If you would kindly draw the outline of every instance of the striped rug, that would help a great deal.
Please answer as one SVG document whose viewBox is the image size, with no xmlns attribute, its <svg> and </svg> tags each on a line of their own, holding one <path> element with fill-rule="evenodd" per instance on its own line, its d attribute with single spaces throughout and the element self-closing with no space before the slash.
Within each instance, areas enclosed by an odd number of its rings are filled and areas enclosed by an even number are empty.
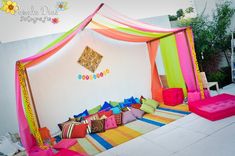
<svg viewBox="0 0 235 156">
<path fill-rule="evenodd" d="M 154 114 L 145 114 L 142 118 L 135 121 L 119 127 L 114 129 L 106 130 L 106 131 L 102 133 L 92 134 L 86 135 L 86 137 L 77 139 L 78 143 L 71 147 L 70 149 L 87 155 L 95 155 L 99 153 L 104 151 L 121 144 L 151 131 L 167 124 L 183 117 L 189 114 L 188 106 L 184 104 L 175 107 L 171 107 L 163 105 L 159 105 L 161 106 L 156 110 Z"/>
</svg>

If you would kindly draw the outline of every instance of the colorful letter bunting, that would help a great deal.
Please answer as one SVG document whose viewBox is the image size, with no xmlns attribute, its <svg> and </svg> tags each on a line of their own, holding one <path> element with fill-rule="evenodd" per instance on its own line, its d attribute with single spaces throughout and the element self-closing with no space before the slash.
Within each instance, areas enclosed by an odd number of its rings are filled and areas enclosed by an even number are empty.
<svg viewBox="0 0 235 156">
<path fill-rule="evenodd" d="M 95 80 L 103 77 L 110 73 L 110 71 L 111 70 L 107 69 L 103 71 L 98 73 L 95 73 L 91 75 L 82 74 L 78 74 L 77 78 L 80 80 Z"/>
</svg>

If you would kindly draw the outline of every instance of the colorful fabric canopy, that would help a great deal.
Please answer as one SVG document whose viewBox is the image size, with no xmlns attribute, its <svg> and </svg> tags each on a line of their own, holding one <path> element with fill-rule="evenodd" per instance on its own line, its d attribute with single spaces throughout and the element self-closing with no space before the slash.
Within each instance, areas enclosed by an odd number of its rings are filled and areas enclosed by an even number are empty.
<svg viewBox="0 0 235 156">
<path fill-rule="evenodd" d="M 200 80 L 197 62 L 194 48 L 192 31 L 191 28 L 185 28 L 167 29 L 149 25 L 129 18 L 121 15 L 102 3 L 95 11 L 82 22 L 43 49 L 37 54 L 27 58 L 17 61 L 16 66 L 16 72 L 15 76 L 17 113 L 19 125 L 19 130 L 22 142 L 28 152 L 35 145 L 35 138 L 38 145 L 43 148 L 44 147 L 38 129 L 38 122 L 31 104 L 32 98 L 29 89 L 29 82 L 27 78 L 27 69 L 45 60 L 57 52 L 71 40 L 76 35 L 86 27 L 88 27 L 101 34 L 108 37 L 119 40 L 131 42 L 146 42 L 148 48 L 151 68 L 151 86 L 152 98 L 160 102 L 163 102 L 162 93 L 163 88 L 159 77 L 157 67 L 155 62 L 158 48 L 160 46 L 162 54 L 168 82 L 170 87 L 184 88 L 183 89 L 186 96 L 188 92 L 201 92 L 201 98 L 204 98 L 204 93 Z"/>
</svg>

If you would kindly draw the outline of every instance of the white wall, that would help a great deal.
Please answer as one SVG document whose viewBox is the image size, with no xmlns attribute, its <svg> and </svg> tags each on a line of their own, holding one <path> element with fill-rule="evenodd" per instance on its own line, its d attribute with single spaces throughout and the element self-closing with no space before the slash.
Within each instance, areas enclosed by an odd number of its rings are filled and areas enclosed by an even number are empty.
<svg viewBox="0 0 235 156">
<path fill-rule="evenodd" d="M 78 35 L 58 53 L 53 57 L 35 67 L 31 68 L 29 71 L 29 75 L 32 89 L 41 125 L 42 126 L 47 126 L 52 132 L 56 132 L 58 129 L 57 124 L 66 120 L 71 116 L 85 110 L 101 104 L 106 100 L 112 100 L 119 101 L 126 97 L 134 96 L 138 97 L 142 95 L 149 97 L 151 96 L 151 91 L 150 87 L 151 81 L 151 72 L 147 48 L 145 43 L 131 43 L 113 40 L 100 35 L 92 31 L 85 30 L 80 34 Z M 107 68 L 110 69 L 110 74 L 100 79 L 86 81 L 78 80 L 77 76 L 79 73 L 86 74 L 93 74 L 77 63 L 77 61 L 86 46 L 89 46 L 104 56 L 96 72 L 100 72 Z"/>
<path fill-rule="evenodd" d="M 20 59 L 33 55 L 37 52 L 43 47 L 57 38 L 60 35 L 56 34 L 58 35 L 53 35 L 36 38 L 18 41 L 16 42 L 12 42 L 1 44 L 0 45 L 0 126 L 0 136 L 3 135 L 8 132 L 17 132 L 18 130 L 18 125 L 16 117 L 16 112 L 15 91 L 15 84 L 14 80 L 15 62 Z"/>
<path fill-rule="evenodd" d="M 162 15 L 175 14 L 176 10 L 180 8 L 186 8 L 191 6 L 190 0 L 182 0 L 178 1 L 172 0 L 166 0 L 162 1 L 158 0 L 144 0 L 140 1 L 136 0 L 66 0 L 68 3 L 68 10 L 60 12 L 58 12 L 58 15 L 41 15 L 40 10 L 43 7 L 48 7 L 51 11 L 55 11 L 56 1 L 40 0 L 13 0 L 19 4 L 19 11 L 31 11 L 31 7 L 34 7 L 34 10 L 38 11 L 40 15 L 34 15 L 30 14 L 29 17 L 42 17 L 46 16 L 53 17 L 58 17 L 60 21 L 58 24 L 53 24 L 50 22 L 41 23 L 43 22 L 38 22 L 34 24 L 31 22 L 21 22 L 20 20 L 21 16 L 19 12 L 14 15 L 7 14 L 0 10 L 0 21 L 1 25 L 0 34 L 0 42 L 6 42 L 41 36 L 63 32 L 64 32 L 71 28 L 87 17 L 90 13 L 91 14 L 98 5 L 103 2 L 107 4 L 115 10 L 134 19 L 138 19 Z M 0 6 L 2 5 L 0 1 Z"/>
<path fill-rule="evenodd" d="M 171 26 L 171 23 L 170 23 L 168 15 L 164 15 L 162 16 L 158 16 L 152 17 L 141 19 L 139 20 L 145 23 L 147 23 L 151 25 L 155 25 L 159 27 L 165 28 L 169 28 L 170 30 Z M 158 71 L 159 75 L 165 75 L 165 71 L 163 66 L 163 62 L 161 52 L 160 46 L 159 45 L 158 54 L 157 52 L 156 62 L 158 66 Z"/>
</svg>

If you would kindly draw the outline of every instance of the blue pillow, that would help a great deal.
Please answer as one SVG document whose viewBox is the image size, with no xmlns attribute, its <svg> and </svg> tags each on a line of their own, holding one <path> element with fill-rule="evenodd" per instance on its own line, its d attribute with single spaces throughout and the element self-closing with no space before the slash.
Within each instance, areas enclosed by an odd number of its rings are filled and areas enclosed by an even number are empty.
<svg viewBox="0 0 235 156">
<path fill-rule="evenodd" d="M 121 113 L 121 109 L 120 111 L 119 107 L 115 107 L 111 108 L 111 109 L 113 113 L 113 114 L 117 114 Z"/>
<path fill-rule="evenodd" d="M 134 98 L 135 102 L 141 104 L 141 103 L 139 98 L 135 98 L 135 100 Z"/>
<path fill-rule="evenodd" d="M 107 111 L 111 109 L 109 108 L 113 108 L 113 106 L 107 102 L 105 101 L 103 105 L 99 111 L 106 110 Z"/>
<path fill-rule="evenodd" d="M 134 104 L 131 102 L 122 102 L 119 104 L 121 109 L 127 107 L 131 107 L 131 104 Z"/>
<path fill-rule="evenodd" d="M 136 103 L 136 102 L 133 96 L 127 99 L 124 99 L 124 103 Z"/>
<path fill-rule="evenodd" d="M 74 115 L 74 118 L 84 117 L 89 115 L 88 110 L 87 112 L 87 108 L 85 111 L 77 115 Z"/>
</svg>

